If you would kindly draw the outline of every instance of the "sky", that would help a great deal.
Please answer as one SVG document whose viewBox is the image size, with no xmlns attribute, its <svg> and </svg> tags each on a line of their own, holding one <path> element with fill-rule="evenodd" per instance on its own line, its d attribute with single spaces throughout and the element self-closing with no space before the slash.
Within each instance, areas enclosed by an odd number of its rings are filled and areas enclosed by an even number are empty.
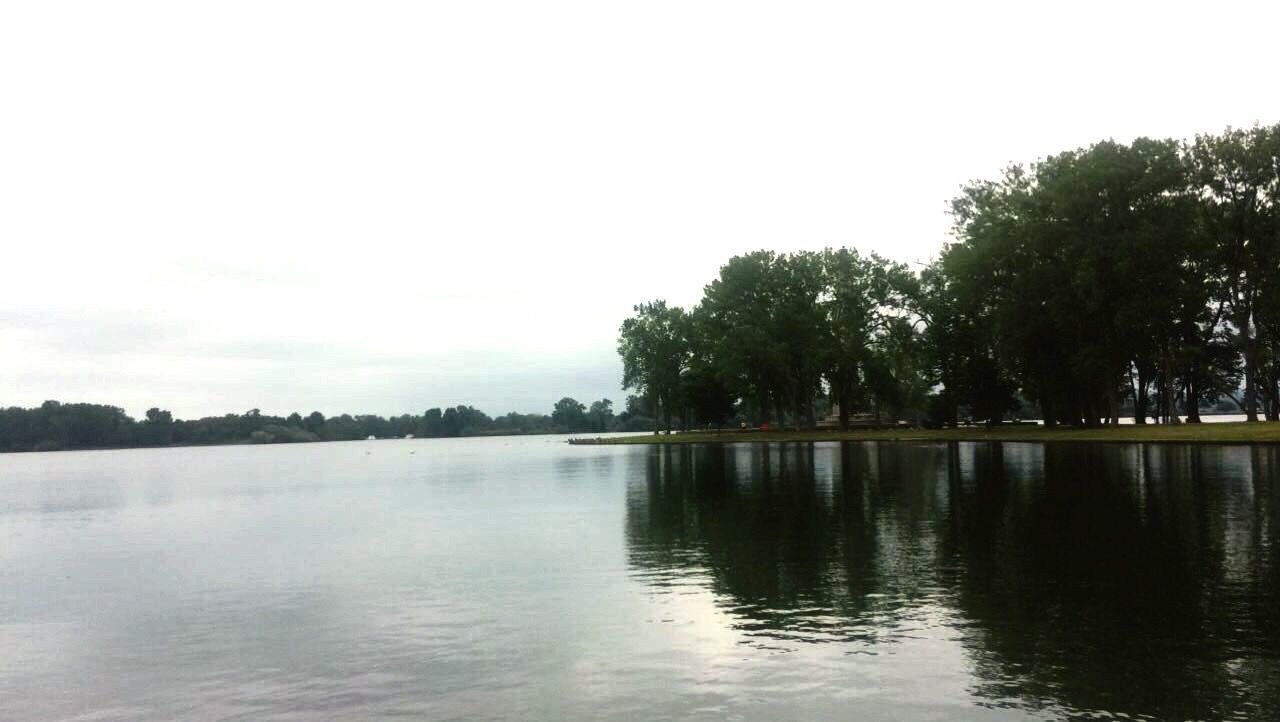
<svg viewBox="0 0 1280 722">
<path fill-rule="evenodd" d="M 850 246 L 913 264 L 929 262 L 951 237 L 947 203 L 968 180 L 993 177 L 1006 166 L 1109 138 L 1172 137 L 1280 121 L 1275 52 L 1280 4 L 1272 2 L 849 3 L 661 2 L 39 2 L 0 3 L 0 406 L 34 406 L 47 399 L 115 404 L 136 416 L 157 405 L 183 418 L 246 411 L 399 414 L 466 402 L 490 413 L 545 412 L 562 396 L 623 401 L 616 329 L 635 304 L 655 298 L 692 306 L 727 258 L 743 252 Z"/>
</svg>

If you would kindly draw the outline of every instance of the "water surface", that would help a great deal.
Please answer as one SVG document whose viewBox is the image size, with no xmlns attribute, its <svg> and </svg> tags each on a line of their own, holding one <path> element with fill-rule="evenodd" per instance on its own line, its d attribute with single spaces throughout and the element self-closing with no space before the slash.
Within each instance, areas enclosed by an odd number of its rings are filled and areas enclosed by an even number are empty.
<svg viewBox="0 0 1280 722">
<path fill-rule="evenodd" d="M 1280 449 L 1244 446 L 836 443 L 686 447 L 570 447 L 552 436 L 0 455 L 0 719 L 19 719 L 614 718 L 856 719 L 1264 718 L 1280 704 Z"/>
</svg>

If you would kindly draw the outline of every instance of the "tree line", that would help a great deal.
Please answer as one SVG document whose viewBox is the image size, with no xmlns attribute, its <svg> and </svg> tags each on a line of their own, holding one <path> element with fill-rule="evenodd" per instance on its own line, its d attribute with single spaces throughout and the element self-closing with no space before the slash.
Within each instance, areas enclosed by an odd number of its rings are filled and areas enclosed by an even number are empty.
<svg viewBox="0 0 1280 722">
<path fill-rule="evenodd" d="M 1043 418 L 1046 424 L 1100 425 L 1132 413 L 1136 423 L 1198 421 L 1201 408 L 1228 399 L 1251 421 L 1280 418 L 1280 124 L 1201 135 L 1190 142 L 1140 138 L 1128 145 L 1110 140 L 1007 168 L 998 178 L 967 183 L 950 205 L 955 238 L 932 263 L 916 268 L 848 248 L 781 254 L 763 250 L 729 259 L 692 310 L 671 306 L 660 300 L 638 305 L 619 331 L 624 387 L 635 389 L 662 428 L 742 421 L 813 425 L 818 408 L 838 403 L 841 426 L 856 412 L 935 425 L 953 425 L 964 418 L 996 424 L 1016 413 Z"/>
<path fill-rule="evenodd" d="M 151 407 L 140 421 L 134 419 L 118 406 L 50 401 L 34 408 L 0 408 L 0 452 L 243 443 L 280 443 L 402 437 L 446 437 L 583 432 L 648 431 L 653 422 L 640 411 L 638 399 L 630 398 L 624 411 L 614 414 L 612 401 L 604 398 L 587 405 L 567 396 L 556 403 L 550 414 L 524 414 L 513 412 L 494 418 L 468 405 L 428 409 L 421 415 L 406 414 L 389 417 L 345 414 L 328 417 L 316 410 L 305 416 L 296 412 L 286 416 L 272 416 L 254 408 L 244 413 L 185 420 L 175 419 L 169 411 Z"/>
</svg>

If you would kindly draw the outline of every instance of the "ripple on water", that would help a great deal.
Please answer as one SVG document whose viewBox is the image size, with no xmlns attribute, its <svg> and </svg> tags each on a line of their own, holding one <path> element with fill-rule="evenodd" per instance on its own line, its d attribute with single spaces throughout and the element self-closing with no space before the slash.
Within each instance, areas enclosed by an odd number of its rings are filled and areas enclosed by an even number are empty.
<svg viewBox="0 0 1280 722">
<path fill-rule="evenodd" d="M 123 453 L 0 463 L 0 719 L 336 719 L 402 716 L 432 719 L 1259 719 L 1280 706 L 1280 544 L 1280 453 L 1244 448 L 837 444 L 649 450 L 470 439 L 464 442 L 388 442 L 371 458 L 357 445 Z"/>
</svg>

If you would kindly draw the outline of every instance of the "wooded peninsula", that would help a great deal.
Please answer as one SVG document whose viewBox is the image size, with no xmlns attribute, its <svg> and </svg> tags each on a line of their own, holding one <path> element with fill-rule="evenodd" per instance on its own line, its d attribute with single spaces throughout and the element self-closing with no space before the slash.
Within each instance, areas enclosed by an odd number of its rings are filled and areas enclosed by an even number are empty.
<svg viewBox="0 0 1280 722">
<path fill-rule="evenodd" d="M 834 407 L 833 424 L 846 429 L 852 416 L 921 427 L 954 427 L 966 421 L 995 425 L 1020 417 L 1043 419 L 1044 426 L 1100 427 L 1132 415 L 1136 424 L 1199 422 L 1202 408 L 1233 406 L 1250 421 L 1280 419 L 1280 124 L 1199 136 L 1192 141 L 1140 138 L 1127 145 L 1110 140 L 1009 168 L 998 178 L 968 183 L 950 205 L 955 238 L 931 264 L 912 267 L 848 248 L 789 253 L 761 251 L 731 258 L 689 311 L 658 300 L 638 305 L 621 327 L 619 345 L 626 387 L 633 388 L 664 430 L 732 426 L 812 428 Z"/>
</svg>

